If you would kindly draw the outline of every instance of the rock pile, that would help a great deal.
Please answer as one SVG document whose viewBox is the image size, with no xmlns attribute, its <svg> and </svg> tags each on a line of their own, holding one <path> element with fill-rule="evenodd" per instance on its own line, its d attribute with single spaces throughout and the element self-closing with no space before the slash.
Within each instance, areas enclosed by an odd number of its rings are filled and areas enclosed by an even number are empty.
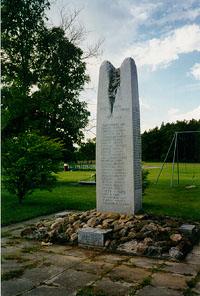
<svg viewBox="0 0 200 296">
<path fill-rule="evenodd" d="M 32 239 L 38 239 L 47 242 L 65 244 L 78 244 L 78 229 L 89 227 L 103 229 L 112 229 L 108 238 L 105 243 L 105 249 L 109 251 L 114 251 L 129 252 L 133 254 L 163 258 L 168 258 L 183 259 L 185 256 L 191 249 L 200 233 L 200 223 L 196 222 L 192 222 L 195 228 L 192 234 L 181 232 L 180 225 L 187 223 L 182 219 L 169 217 L 167 216 L 148 213 L 140 215 L 130 215 L 122 214 L 97 212 L 98 211 L 94 210 L 83 212 L 76 212 L 69 214 L 65 217 L 61 218 L 55 218 L 49 221 L 46 220 L 38 223 L 33 227 L 28 227 L 21 232 L 22 236 Z"/>
</svg>

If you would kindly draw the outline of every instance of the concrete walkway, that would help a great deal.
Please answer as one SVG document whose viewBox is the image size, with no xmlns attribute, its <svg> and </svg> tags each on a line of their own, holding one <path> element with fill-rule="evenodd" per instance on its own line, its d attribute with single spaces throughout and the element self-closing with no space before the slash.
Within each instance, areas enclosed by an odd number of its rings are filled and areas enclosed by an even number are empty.
<svg viewBox="0 0 200 296">
<path fill-rule="evenodd" d="M 2 269 L 1 296 L 8 296 L 20 295 L 31 296 L 73 296 L 77 295 L 82 296 L 105 296 L 109 295 L 116 296 L 131 296 L 135 295 L 142 296 L 163 296 L 200 295 L 200 283 L 197 274 L 200 270 L 200 244 L 196 245 L 183 263 L 175 262 L 114 254 L 108 254 L 101 251 L 93 250 L 89 250 L 77 247 L 56 245 L 46 246 L 42 246 L 41 242 L 22 239 L 20 235 L 21 230 L 24 224 L 30 224 L 40 220 L 39 218 L 24 222 L 2 228 L 3 237 L 2 240 Z"/>
</svg>

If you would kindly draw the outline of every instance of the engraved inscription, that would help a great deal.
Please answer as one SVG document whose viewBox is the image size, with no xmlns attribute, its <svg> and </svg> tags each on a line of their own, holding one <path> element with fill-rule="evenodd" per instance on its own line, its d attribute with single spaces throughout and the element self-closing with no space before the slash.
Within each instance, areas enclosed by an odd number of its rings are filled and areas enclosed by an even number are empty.
<svg viewBox="0 0 200 296">
<path fill-rule="evenodd" d="M 110 124 L 102 124 L 102 140 L 101 153 L 102 157 L 101 161 L 102 175 L 102 196 L 104 204 L 116 204 L 114 203 L 120 204 L 124 206 L 128 206 L 128 203 L 126 202 L 125 189 L 125 160 L 127 159 L 127 155 L 125 154 L 125 150 L 126 146 L 127 136 L 124 123 L 114 123 Z"/>
</svg>

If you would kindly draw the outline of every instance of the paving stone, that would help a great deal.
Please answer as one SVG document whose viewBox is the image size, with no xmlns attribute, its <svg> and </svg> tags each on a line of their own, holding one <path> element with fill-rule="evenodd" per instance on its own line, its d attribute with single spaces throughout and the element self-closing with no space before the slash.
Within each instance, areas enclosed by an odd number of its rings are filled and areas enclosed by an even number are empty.
<svg viewBox="0 0 200 296">
<path fill-rule="evenodd" d="M 95 256 L 95 260 L 100 261 L 102 261 L 110 263 L 117 263 L 121 261 L 130 260 L 128 259 L 132 257 L 122 255 L 112 254 L 108 254 L 104 253 L 102 254 L 101 254 L 96 257 Z"/>
<path fill-rule="evenodd" d="M 162 260 L 154 259 L 142 257 L 135 257 L 131 258 L 127 264 L 136 265 L 136 266 L 148 269 L 154 267 L 155 267 L 159 264 L 163 264 L 165 262 Z"/>
<path fill-rule="evenodd" d="M 162 270 L 168 271 L 174 273 L 176 273 L 184 275 L 191 275 L 195 276 L 198 271 L 200 267 L 200 266 L 196 265 L 192 265 L 184 263 L 168 262 L 166 262 L 166 265 L 162 267 Z"/>
<path fill-rule="evenodd" d="M 44 246 L 42 247 L 41 250 L 47 253 L 63 254 L 69 250 L 73 250 L 73 246 L 56 245 L 52 244 L 54 245 Z"/>
<path fill-rule="evenodd" d="M 169 288 L 160 287 L 156 286 L 146 286 L 141 290 L 140 290 L 135 294 L 138 296 L 181 296 L 183 295 L 182 292 L 175 291 Z"/>
<path fill-rule="evenodd" d="M 188 288 L 186 282 L 186 280 L 191 280 L 192 278 L 192 276 L 186 276 L 178 274 L 174 274 L 162 272 L 157 272 L 152 275 L 152 285 L 165 287 L 168 288 L 177 288 L 175 289 L 182 288 Z"/>
<path fill-rule="evenodd" d="M 44 285 L 41 286 L 28 292 L 22 295 L 25 296 L 74 296 L 74 292 L 72 290 L 71 294 L 68 288 L 67 292 L 65 288 L 63 288 L 50 286 Z"/>
<path fill-rule="evenodd" d="M 147 277 L 152 273 L 148 271 L 141 268 L 132 268 L 127 266 L 121 265 L 123 266 L 119 266 L 112 270 L 108 275 L 111 279 L 122 279 L 123 281 L 132 282 L 140 282 L 143 278 Z"/>
<path fill-rule="evenodd" d="M 128 292 L 132 290 L 131 289 L 133 286 L 133 284 L 123 282 L 114 282 L 112 281 L 108 278 L 104 278 L 96 282 L 94 289 L 96 291 L 101 291 L 110 296 L 122 296 L 127 295 Z"/>
<path fill-rule="evenodd" d="M 185 260 L 187 263 L 191 264 L 195 264 L 195 265 L 199 264 L 200 266 L 200 254 L 195 253 L 192 253 L 188 254 L 188 255 Z"/>
<path fill-rule="evenodd" d="M 1 290 L 2 296 L 12 296 L 27 290 L 34 287 L 35 286 L 35 282 L 25 279 L 21 278 L 15 279 L 17 278 L 6 281 L 2 281 L 1 284 Z"/>
<path fill-rule="evenodd" d="M 113 268 L 114 268 L 114 265 L 110 263 L 103 262 L 97 261 L 85 260 L 83 263 L 82 261 L 78 267 L 78 270 L 80 270 L 96 274 L 98 275 L 98 274 L 100 275 L 107 272 Z M 76 270 L 76 267 L 75 268 Z"/>
<path fill-rule="evenodd" d="M 50 256 L 52 256 L 52 258 L 49 258 L 51 263 L 57 266 L 68 268 L 77 267 L 82 264 L 82 262 L 83 258 L 73 257 L 75 256 L 68 256 L 55 254 Z"/>
<path fill-rule="evenodd" d="M 77 247 L 74 247 L 70 249 L 64 251 L 64 254 L 69 256 L 72 255 L 76 257 L 76 256 L 81 258 L 90 257 L 94 257 L 98 255 L 98 254 L 99 253 L 94 250 L 81 248 Z"/>
<path fill-rule="evenodd" d="M 200 245 L 196 245 L 198 246 L 194 246 L 190 254 L 200 255 Z"/>
<path fill-rule="evenodd" d="M 16 260 L 4 260 L 3 258 L 1 265 L 1 272 L 3 273 L 12 271 L 20 269 L 23 265 L 24 266 L 25 263 L 19 262 Z"/>
<path fill-rule="evenodd" d="M 45 283 L 49 285 L 50 284 L 57 284 L 61 287 L 65 288 L 68 293 L 69 290 L 70 294 L 73 290 L 74 292 L 83 287 L 91 284 L 100 277 L 97 277 L 99 276 L 93 274 L 82 271 L 72 270 L 74 269 L 69 269 L 59 275 L 51 279 L 46 281 Z"/>
<path fill-rule="evenodd" d="M 64 271 L 64 268 L 62 267 L 52 265 L 48 267 L 38 267 L 25 270 L 25 271 L 23 275 L 23 279 L 27 279 L 29 280 L 34 279 L 35 282 L 39 283 L 43 281 L 48 280 L 50 277 L 55 276 L 60 273 Z"/>
</svg>

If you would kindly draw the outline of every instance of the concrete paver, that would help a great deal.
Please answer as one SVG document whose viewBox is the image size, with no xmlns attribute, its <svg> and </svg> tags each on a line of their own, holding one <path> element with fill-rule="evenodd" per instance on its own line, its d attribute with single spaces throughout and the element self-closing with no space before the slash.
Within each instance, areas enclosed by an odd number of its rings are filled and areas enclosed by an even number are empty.
<svg viewBox="0 0 200 296">
<path fill-rule="evenodd" d="M 194 247 L 192 251 L 183 262 L 172 262 L 164 260 L 105 253 L 101 250 L 88 249 L 70 246 L 53 245 L 45 246 L 41 246 L 41 242 L 23 239 L 18 237 L 21 231 L 19 227 L 39 221 L 37 217 L 36 219 L 15 225 L 12 225 L 2 229 L 3 232 L 8 231 L 12 236 L 3 238 L 2 245 L 2 273 L 12 274 L 15 270 L 22 270 L 23 274 L 17 278 L 15 277 L 8 280 L 2 280 L 2 296 L 76 296 L 79 291 L 90 286 L 93 292 L 94 296 L 100 291 L 106 295 L 111 296 L 124 296 L 133 295 L 134 290 L 136 296 L 183 296 L 184 289 L 189 289 L 185 281 L 194 278 L 200 269 L 200 244 Z M 200 295 L 200 285 L 198 282 L 195 287 L 190 290 Z"/>
<path fill-rule="evenodd" d="M 152 275 L 152 284 L 156 286 L 160 286 L 168 288 L 170 284 L 170 288 L 177 288 L 175 289 L 183 288 L 187 288 L 186 280 L 190 280 L 193 278 L 190 276 L 186 276 L 179 274 L 174 274 L 162 272 L 157 272 Z"/>
<path fill-rule="evenodd" d="M 182 292 L 176 291 L 169 288 L 167 288 L 156 286 L 147 286 L 140 290 L 135 294 L 138 296 L 158 296 L 156 295 L 163 296 L 181 296 L 183 295 Z"/>
<path fill-rule="evenodd" d="M 26 291 L 34 287 L 37 284 L 34 282 L 23 278 L 15 279 L 17 278 L 10 280 L 6 281 L 2 281 L 1 284 L 1 290 L 2 296 L 11 296 L 16 295 L 23 292 L 24 291 Z"/>
<path fill-rule="evenodd" d="M 141 268 L 135 267 L 132 268 L 128 266 L 121 265 L 112 269 L 112 270 L 108 275 L 110 278 L 122 280 L 128 282 L 133 282 L 131 283 L 137 282 L 139 283 L 142 279 L 147 277 L 151 275 L 151 272 Z"/>
<path fill-rule="evenodd" d="M 109 295 L 110 296 L 123 296 L 125 295 L 133 289 L 134 285 L 129 283 L 123 282 L 114 282 L 110 280 L 112 279 L 106 278 L 100 279 L 102 280 L 97 281 L 94 287 L 94 291 L 101 291 L 104 293 Z"/>
</svg>

